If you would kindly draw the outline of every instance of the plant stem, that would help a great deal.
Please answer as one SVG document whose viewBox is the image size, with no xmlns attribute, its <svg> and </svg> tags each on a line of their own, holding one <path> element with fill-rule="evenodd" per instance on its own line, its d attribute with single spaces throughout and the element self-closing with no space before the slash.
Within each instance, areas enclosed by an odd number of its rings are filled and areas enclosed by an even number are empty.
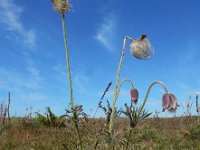
<svg viewBox="0 0 200 150">
<path fill-rule="evenodd" d="M 81 136 L 79 130 L 78 124 L 77 120 L 74 120 L 75 126 L 77 133 L 80 145 L 81 150 L 83 150 L 83 146 Z"/>
<path fill-rule="evenodd" d="M 122 86 L 125 82 L 129 82 L 130 83 L 132 88 L 134 88 L 134 86 L 132 80 L 128 79 L 123 79 L 125 80 L 122 80 L 118 89 L 117 93 L 117 97 L 116 100 L 118 97 Z"/>
<path fill-rule="evenodd" d="M 143 109 L 145 105 L 149 94 L 152 87 L 156 84 L 157 84 L 161 85 L 164 89 L 166 93 L 169 93 L 167 88 L 163 82 L 159 81 L 155 81 L 151 83 L 148 89 L 143 102 L 142 106 L 140 108 L 139 113 L 142 112 Z"/>
<path fill-rule="evenodd" d="M 83 149 L 82 142 L 78 126 L 78 122 L 76 117 L 76 113 L 74 109 L 73 95 L 72 82 L 71 76 L 70 65 L 69 54 L 68 50 L 68 46 L 66 34 L 66 30 L 65 19 L 64 14 L 62 14 L 62 23 L 63 31 L 64 41 L 66 53 L 66 59 L 68 74 L 68 78 L 70 85 L 70 100 L 71 108 L 73 112 L 73 118 L 75 118 L 74 122 L 75 124 L 76 131 L 78 136 L 78 139 L 80 144 L 81 150 Z"/>
<path fill-rule="evenodd" d="M 11 103 L 10 95 L 10 91 L 8 94 L 8 116 L 9 124 L 11 122 L 10 115 L 10 101 Z"/>
<path fill-rule="evenodd" d="M 127 35 L 124 39 L 124 41 L 122 49 L 122 53 L 119 64 L 116 78 L 116 84 L 115 88 L 114 97 L 112 108 L 111 117 L 109 127 L 109 134 L 110 132 L 109 137 L 110 135 L 109 139 L 112 139 L 114 131 L 113 127 L 114 125 L 115 108 L 116 103 L 119 92 L 117 91 L 119 90 L 118 87 L 120 75 L 121 70 L 124 57 L 125 46 L 126 44 L 126 39 L 128 39 L 132 41 L 134 40 L 129 37 Z M 110 141 L 106 147 L 106 149 L 111 149 L 112 141 L 112 140 Z"/>
<path fill-rule="evenodd" d="M 69 57 L 68 46 L 66 34 L 66 30 L 65 19 L 64 14 L 62 14 L 62 23 L 63 31 L 64 41 L 66 52 L 66 59 L 68 74 L 68 78 L 70 85 L 70 103 L 72 108 L 74 108 L 73 96 L 72 81 L 71 77 L 70 62 Z"/>
<path fill-rule="evenodd" d="M 128 150 L 129 145 L 132 132 L 132 128 L 129 128 L 129 132 L 128 139 L 127 141 L 125 150 Z"/>
</svg>

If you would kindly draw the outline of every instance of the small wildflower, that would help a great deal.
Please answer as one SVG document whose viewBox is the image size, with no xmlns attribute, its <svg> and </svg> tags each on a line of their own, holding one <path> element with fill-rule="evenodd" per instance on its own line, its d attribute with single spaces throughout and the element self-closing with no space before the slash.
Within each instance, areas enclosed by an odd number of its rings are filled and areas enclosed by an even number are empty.
<svg viewBox="0 0 200 150">
<path fill-rule="evenodd" d="M 149 41 L 146 37 L 146 35 L 142 35 L 142 37 L 132 42 L 132 44 L 130 46 L 130 51 L 132 55 L 139 59 L 147 59 L 152 57 L 154 51 L 152 46 L 151 45 Z"/>
<path fill-rule="evenodd" d="M 51 1 L 55 8 L 59 13 L 64 14 L 65 12 L 69 12 L 70 10 L 70 5 L 69 0 L 51 0 Z"/>
<path fill-rule="evenodd" d="M 179 106 L 175 96 L 172 94 L 165 94 L 163 95 L 162 104 L 163 110 L 164 112 L 167 108 L 167 110 L 172 112 L 176 110 L 177 107 Z"/>
<path fill-rule="evenodd" d="M 134 88 L 133 87 L 130 91 L 131 100 L 133 103 L 137 103 L 139 95 L 138 90 Z"/>
</svg>

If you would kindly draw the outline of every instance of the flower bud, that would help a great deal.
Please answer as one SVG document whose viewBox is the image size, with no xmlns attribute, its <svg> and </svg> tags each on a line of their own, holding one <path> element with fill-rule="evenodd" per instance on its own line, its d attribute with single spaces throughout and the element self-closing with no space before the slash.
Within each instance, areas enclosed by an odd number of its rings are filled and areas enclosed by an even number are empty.
<svg viewBox="0 0 200 150">
<path fill-rule="evenodd" d="M 133 87 L 130 91 L 131 100 L 133 103 L 137 103 L 139 95 L 138 90 L 134 88 Z"/>
</svg>

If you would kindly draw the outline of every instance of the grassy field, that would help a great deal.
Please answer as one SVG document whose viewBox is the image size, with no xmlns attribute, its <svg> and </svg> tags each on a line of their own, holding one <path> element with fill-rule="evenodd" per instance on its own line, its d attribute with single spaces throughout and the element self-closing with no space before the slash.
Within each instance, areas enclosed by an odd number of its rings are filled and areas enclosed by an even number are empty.
<svg viewBox="0 0 200 150">
<path fill-rule="evenodd" d="M 59 127 L 54 125 L 47 126 L 40 124 L 34 119 L 15 118 L 11 118 L 11 123 L 6 123 L 3 127 L 1 124 L 0 133 L 0 149 L 3 150 L 58 150 L 67 150 L 79 149 L 78 144 L 79 146 L 73 123 L 66 119 L 64 125 Z M 151 118 L 145 121 L 134 129 L 133 132 L 128 149 L 138 150 L 143 149 L 148 150 L 153 149 L 151 150 L 157 149 L 165 150 L 171 149 L 190 150 L 194 149 L 199 150 L 200 148 L 200 126 L 197 122 L 197 117 L 193 116 L 187 117 L 161 118 Z M 83 141 L 84 149 L 90 150 L 97 149 L 102 150 L 106 148 L 104 147 L 107 135 L 106 131 L 105 119 L 89 119 L 89 122 L 83 121 L 79 121 L 80 131 Z M 127 132 L 129 124 L 127 119 L 123 118 L 118 118 L 115 126 L 116 132 L 114 139 L 115 144 L 113 149 L 125 149 L 127 138 Z"/>
</svg>

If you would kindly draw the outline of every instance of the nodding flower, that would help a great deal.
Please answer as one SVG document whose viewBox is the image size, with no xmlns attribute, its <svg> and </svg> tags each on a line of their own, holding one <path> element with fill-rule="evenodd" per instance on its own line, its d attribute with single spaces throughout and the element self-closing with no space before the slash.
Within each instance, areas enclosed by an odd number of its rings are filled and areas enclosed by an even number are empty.
<svg viewBox="0 0 200 150">
<path fill-rule="evenodd" d="M 168 94 L 164 94 L 162 100 L 163 113 L 166 109 L 171 112 L 172 112 L 176 110 L 179 105 L 178 104 L 176 97 L 172 94 L 166 93 Z"/>
<path fill-rule="evenodd" d="M 142 35 L 139 39 L 132 41 L 132 42 L 130 46 L 130 51 L 132 55 L 139 59 L 148 59 L 152 57 L 154 52 L 154 50 L 149 41 L 146 37 L 147 37 L 146 35 Z"/>
<path fill-rule="evenodd" d="M 69 12 L 70 10 L 70 5 L 69 0 L 51 0 L 51 1 L 54 6 L 54 7 L 59 13 L 64 14 L 65 12 Z"/>
<path fill-rule="evenodd" d="M 136 104 L 138 100 L 139 94 L 137 89 L 133 88 L 130 90 L 131 101 Z"/>
</svg>

